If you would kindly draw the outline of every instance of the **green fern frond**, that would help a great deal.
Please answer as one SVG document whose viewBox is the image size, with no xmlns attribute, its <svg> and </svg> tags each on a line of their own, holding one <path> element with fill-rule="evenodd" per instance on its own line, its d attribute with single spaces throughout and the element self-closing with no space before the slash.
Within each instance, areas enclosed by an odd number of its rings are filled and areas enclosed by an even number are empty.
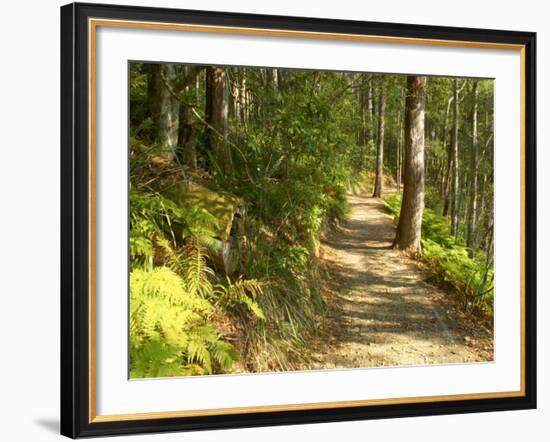
<svg viewBox="0 0 550 442">
<path fill-rule="evenodd" d="M 229 369 L 239 355 L 230 343 L 224 343 L 212 327 L 205 323 L 212 310 L 211 303 L 201 295 L 209 283 L 203 257 L 198 253 L 190 258 L 192 262 L 199 261 L 198 268 L 191 270 L 198 286 L 194 287 L 168 267 L 158 267 L 151 270 L 135 269 L 130 273 L 130 321 L 131 377 L 158 377 L 213 373 L 213 359 L 224 369 Z"/>
<path fill-rule="evenodd" d="M 225 306 L 231 306 L 239 304 L 243 304 L 257 319 L 265 320 L 265 314 L 256 300 L 260 296 L 263 294 L 263 284 L 254 279 L 245 279 L 239 278 L 237 281 L 233 282 L 228 278 L 226 278 L 226 286 L 220 285 L 216 286 L 215 292 L 219 297 L 219 302 Z"/>
</svg>

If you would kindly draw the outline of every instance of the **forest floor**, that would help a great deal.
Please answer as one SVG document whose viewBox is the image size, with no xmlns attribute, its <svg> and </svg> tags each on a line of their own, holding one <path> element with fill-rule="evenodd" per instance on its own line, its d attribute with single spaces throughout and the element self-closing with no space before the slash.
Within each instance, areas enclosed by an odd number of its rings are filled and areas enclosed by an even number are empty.
<svg viewBox="0 0 550 442">
<path fill-rule="evenodd" d="M 348 195 L 351 212 L 345 223 L 328 234 L 320 248 L 321 263 L 329 276 L 324 295 L 328 310 L 325 330 L 318 342 L 312 342 L 312 361 L 310 369 L 341 368 L 475 362 L 493 360 L 493 342 L 492 323 L 488 320 L 466 312 L 460 307 L 458 296 L 430 282 L 434 277 L 421 263 L 392 248 L 395 228 L 391 215 L 385 212 L 383 200 L 364 193 Z"/>
</svg>

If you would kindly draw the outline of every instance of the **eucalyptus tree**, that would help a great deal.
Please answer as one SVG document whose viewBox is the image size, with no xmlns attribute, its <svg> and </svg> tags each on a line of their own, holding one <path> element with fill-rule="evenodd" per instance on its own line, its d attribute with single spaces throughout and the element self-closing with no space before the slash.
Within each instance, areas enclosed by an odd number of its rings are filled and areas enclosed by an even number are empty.
<svg viewBox="0 0 550 442">
<path fill-rule="evenodd" d="M 475 244 L 475 233 L 477 212 L 478 184 L 478 127 L 477 123 L 478 111 L 478 103 L 477 99 L 478 89 L 478 81 L 474 79 L 472 87 L 472 98 L 473 102 L 472 121 L 472 139 L 471 143 L 472 149 L 471 154 L 470 189 L 469 187 L 470 197 L 468 215 L 467 246 L 468 246 L 470 255 L 473 255 Z"/>
<path fill-rule="evenodd" d="M 458 233 L 459 197 L 459 180 L 458 147 L 458 140 L 459 134 L 458 130 L 459 124 L 459 113 L 458 80 L 456 77 L 453 83 L 453 123 L 451 148 L 452 156 L 452 200 L 451 223 L 451 229 L 452 235 L 456 237 Z"/>
<path fill-rule="evenodd" d="M 424 206 L 424 149 L 425 137 L 424 133 L 426 78 L 421 76 L 408 76 L 405 106 L 405 126 L 404 161 L 405 171 L 403 196 L 400 215 L 393 247 L 417 254 L 421 253 L 421 235 L 422 217 Z"/>
<path fill-rule="evenodd" d="M 179 123 L 179 112 L 180 104 L 176 95 L 176 86 L 178 75 L 178 67 L 174 64 L 163 63 L 163 64 L 151 64 L 151 78 L 152 84 L 149 90 L 151 94 L 150 105 L 155 129 L 155 143 L 164 157 L 171 161 L 175 158 L 176 150 L 178 141 Z"/>
<path fill-rule="evenodd" d="M 385 119 L 386 96 L 385 95 L 385 78 L 380 76 L 379 83 L 378 116 L 377 137 L 376 171 L 373 196 L 378 198 L 382 197 L 383 191 L 384 153 L 384 141 Z"/>
</svg>

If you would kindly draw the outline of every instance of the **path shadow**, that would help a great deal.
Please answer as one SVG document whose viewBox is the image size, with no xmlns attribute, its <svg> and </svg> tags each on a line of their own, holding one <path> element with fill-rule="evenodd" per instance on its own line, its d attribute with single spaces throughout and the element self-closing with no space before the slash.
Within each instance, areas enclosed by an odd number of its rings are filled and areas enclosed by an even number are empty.
<svg viewBox="0 0 550 442">
<path fill-rule="evenodd" d="M 324 240 L 322 243 L 330 246 L 334 248 L 341 248 L 349 250 L 365 251 L 368 250 L 385 250 L 392 249 L 392 245 L 387 245 L 375 246 L 362 243 L 355 243 L 339 241 L 337 242 L 329 240 Z"/>
</svg>

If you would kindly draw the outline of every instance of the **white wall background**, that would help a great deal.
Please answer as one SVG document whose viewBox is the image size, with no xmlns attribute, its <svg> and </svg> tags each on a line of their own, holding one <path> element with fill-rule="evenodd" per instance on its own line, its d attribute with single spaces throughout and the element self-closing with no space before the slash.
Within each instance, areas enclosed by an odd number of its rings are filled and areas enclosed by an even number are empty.
<svg viewBox="0 0 550 442">
<path fill-rule="evenodd" d="M 0 439 L 8 441 L 46 441 L 58 438 L 59 380 L 59 8 L 63 2 L 56 0 L 29 0 L 3 4 L 0 31 L 0 238 L 0 373 Z M 123 440 L 167 440 L 212 441 L 222 439 L 241 442 L 263 440 L 383 440 L 432 441 L 497 440 L 502 441 L 528 439 L 542 442 L 550 433 L 550 389 L 548 379 L 550 325 L 541 320 L 550 304 L 545 298 L 544 263 L 550 244 L 544 235 L 543 224 L 550 216 L 543 190 L 550 185 L 549 175 L 543 176 L 543 165 L 548 154 L 543 148 L 549 140 L 543 124 L 549 117 L 545 103 L 550 101 L 550 94 L 544 80 L 550 75 L 547 55 L 550 48 L 550 33 L 547 29 L 550 17 L 542 1 L 466 0 L 448 2 L 421 0 L 397 0 L 361 2 L 351 0 L 303 2 L 284 0 L 269 3 L 250 0 L 133 0 L 119 0 L 126 4 L 272 14 L 534 31 L 538 32 L 538 98 L 539 240 L 537 245 L 539 254 L 539 409 L 534 411 L 507 412 L 284 427 L 128 437 Z"/>
</svg>

